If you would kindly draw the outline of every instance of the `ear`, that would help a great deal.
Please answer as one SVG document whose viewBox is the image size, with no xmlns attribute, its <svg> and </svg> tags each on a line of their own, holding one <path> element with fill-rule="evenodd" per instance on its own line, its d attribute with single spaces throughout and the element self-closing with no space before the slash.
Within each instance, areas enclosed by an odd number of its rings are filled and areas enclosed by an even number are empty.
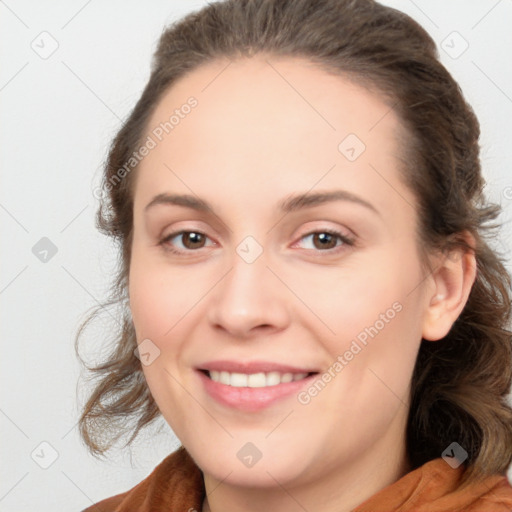
<svg viewBox="0 0 512 512">
<path fill-rule="evenodd" d="M 476 277 L 476 259 L 473 251 L 461 247 L 452 250 L 437 260 L 431 278 L 433 285 L 429 290 L 427 299 L 427 306 L 423 321 L 423 330 L 422 335 L 424 339 L 433 341 L 438 340 L 446 336 L 465 306 Z M 475 247 L 475 238 L 468 232 L 464 232 L 462 237 L 470 247 Z"/>
</svg>

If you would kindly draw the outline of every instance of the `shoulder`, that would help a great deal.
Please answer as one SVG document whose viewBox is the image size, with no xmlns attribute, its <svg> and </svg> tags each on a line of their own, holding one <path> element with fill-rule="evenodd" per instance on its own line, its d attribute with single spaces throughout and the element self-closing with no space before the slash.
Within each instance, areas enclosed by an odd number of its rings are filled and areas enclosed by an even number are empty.
<svg viewBox="0 0 512 512">
<path fill-rule="evenodd" d="M 506 476 L 499 474 L 483 477 L 464 486 L 461 481 L 465 471 L 464 466 L 451 467 L 443 458 L 437 458 L 410 472 L 392 484 L 386 487 L 356 508 L 353 512 L 373 512 L 381 510 L 408 512 L 440 512 L 453 511 L 476 512 L 512 512 L 512 487 Z"/>
<path fill-rule="evenodd" d="M 201 510 L 204 494 L 204 484 L 202 472 L 183 446 L 168 456 L 155 468 L 151 474 L 130 490 L 103 500 L 89 507 L 81 512 L 147 512 L 157 510 L 172 510 L 178 512 L 186 512 L 191 509 Z"/>
<path fill-rule="evenodd" d="M 505 474 L 496 474 L 488 476 L 483 476 L 466 485 L 462 485 L 463 476 L 466 470 L 464 466 L 453 468 L 442 458 L 438 458 L 427 463 L 421 469 L 421 482 L 422 492 L 417 492 L 418 504 L 423 505 L 418 510 L 430 510 L 434 512 L 446 510 L 459 509 L 474 512 L 512 512 L 512 487 Z"/>
<path fill-rule="evenodd" d="M 505 474 L 496 474 L 480 477 L 466 485 L 462 485 L 462 480 L 465 470 L 464 466 L 454 469 L 440 457 L 428 463 L 423 467 L 425 476 L 432 477 L 432 485 L 440 484 L 444 486 L 446 495 L 439 498 L 441 502 L 445 500 L 447 504 L 464 503 L 472 511 L 477 511 L 508 512 L 512 511 L 512 486 Z"/>
</svg>

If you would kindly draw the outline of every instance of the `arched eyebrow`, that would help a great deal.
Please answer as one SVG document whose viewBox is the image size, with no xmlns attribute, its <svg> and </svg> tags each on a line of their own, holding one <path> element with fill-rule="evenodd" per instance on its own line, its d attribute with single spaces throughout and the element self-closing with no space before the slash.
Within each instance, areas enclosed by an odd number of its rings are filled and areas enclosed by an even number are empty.
<svg viewBox="0 0 512 512">
<path fill-rule="evenodd" d="M 370 210 L 375 214 L 380 215 L 380 212 L 371 203 L 360 197 L 350 192 L 343 190 L 334 190 L 330 191 L 313 193 L 304 193 L 291 196 L 279 203 L 279 207 L 282 212 L 287 213 L 335 201 L 346 201 L 361 205 Z"/>
<path fill-rule="evenodd" d="M 324 192 L 295 194 L 285 199 L 278 203 L 278 209 L 285 214 L 304 209 L 335 201 L 348 201 L 363 206 L 379 216 L 380 213 L 372 204 L 360 197 L 350 192 L 343 190 L 335 190 Z M 157 205 L 175 205 L 189 208 L 206 213 L 215 214 L 213 206 L 207 201 L 196 196 L 185 194 L 173 194 L 163 193 L 155 196 L 145 207 L 145 211 Z"/>
</svg>

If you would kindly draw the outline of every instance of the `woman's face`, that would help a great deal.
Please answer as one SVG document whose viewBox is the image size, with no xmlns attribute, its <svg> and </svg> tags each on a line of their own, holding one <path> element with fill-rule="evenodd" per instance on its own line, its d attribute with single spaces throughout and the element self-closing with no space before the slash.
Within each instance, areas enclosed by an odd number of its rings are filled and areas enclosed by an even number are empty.
<svg viewBox="0 0 512 512">
<path fill-rule="evenodd" d="M 428 299 L 418 253 L 416 233 L 416 200 L 399 178 L 399 159 L 403 149 L 397 139 L 401 129 L 397 116 L 377 95 L 301 60 L 272 58 L 268 63 L 260 56 L 231 63 L 215 61 L 190 73 L 170 88 L 152 115 L 145 138 L 148 153 L 140 162 L 134 192 L 134 231 L 129 282 L 130 303 L 145 375 L 152 394 L 171 428 L 207 475 L 236 485 L 292 487 L 319 478 L 370 467 L 374 470 L 404 463 L 404 443 L 410 381 L 421 338 Z"/>
</svg>

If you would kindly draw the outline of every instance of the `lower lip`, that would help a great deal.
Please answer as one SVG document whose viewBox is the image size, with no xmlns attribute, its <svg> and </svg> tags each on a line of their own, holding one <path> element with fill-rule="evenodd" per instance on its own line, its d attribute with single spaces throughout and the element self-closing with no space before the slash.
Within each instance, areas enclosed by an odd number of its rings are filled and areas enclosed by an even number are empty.
<svg viewBox="0 0 512 512">
<path fill-rule="evenodd" d="M 214 381 L 201 371 L 198 371 L 199 376 L 203 382 L 206 390 L 210 396 L 222 404 L 245 411 L 251 412 L 258 411 L 267 407 L 277 401 L 299 392 L 302 388 L 310 383 L 317 375 L 314 374 L 298 381 L 294 381 L 287 383 L 283 383 L 273 386 L 269 386 L 257 388 L 245 387 L 235 387 L 227 385 Z"/>
</svg>

